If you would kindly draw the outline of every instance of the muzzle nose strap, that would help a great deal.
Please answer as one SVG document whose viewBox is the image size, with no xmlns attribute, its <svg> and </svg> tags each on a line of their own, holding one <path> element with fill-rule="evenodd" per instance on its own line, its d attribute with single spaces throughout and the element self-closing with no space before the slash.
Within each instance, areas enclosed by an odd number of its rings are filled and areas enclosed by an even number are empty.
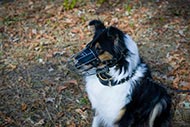
<svg viewBox="0 0 190 127">
<path fill-rule="evenodd" d="M 75 65 L 78 67 L 89 64 L 93 64 L 91 65 L 96 66 L 101 62 L 97 55 L 93 50 L 89 48 L 86 48 L 82 51 L 75 57 L 76 63 Z"/>
</svg>

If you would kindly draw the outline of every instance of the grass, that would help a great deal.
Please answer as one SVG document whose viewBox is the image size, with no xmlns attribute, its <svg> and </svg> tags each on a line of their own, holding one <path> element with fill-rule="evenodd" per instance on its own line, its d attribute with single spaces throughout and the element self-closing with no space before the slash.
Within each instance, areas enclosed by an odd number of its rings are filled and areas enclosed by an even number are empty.
<svg viewBox="0 0 190 127">
<path fill-rule="evenodd" d="M 80 2 L 79 0 L 64 0 L 63 5 L 65 10 L 70 10 L 74 8 L 76 6 L 77 2 L 81 3 Z"/>
<path fill-rule="evenodd" d="M 79 102 L 80 105 L 85 105 L 89 104 L 89 102 L 87 98 L 81 98 Z"/>
<path fill-rule="evenodd" d="M 19 22 L 23 19 L 22 18 L 18 16 L 10 17 L 12 16 L 8 16 L 4 18 L 6 19 L 3 20 L 3 24 L 5 25 L 9 25 L 8 26 L 17 22 Z"/>
</svg>

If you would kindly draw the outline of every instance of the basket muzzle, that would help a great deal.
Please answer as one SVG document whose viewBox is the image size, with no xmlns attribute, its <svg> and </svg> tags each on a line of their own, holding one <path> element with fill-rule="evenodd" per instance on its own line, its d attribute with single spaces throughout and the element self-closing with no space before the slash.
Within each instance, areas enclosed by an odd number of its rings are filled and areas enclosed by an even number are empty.
<svg viewBox="0 0 190 127">
<path fill-rule="evenodd" d="M 90 69 L 90 68 L 97 67 L 101 62 L 101 61 L 98 57 L 97 53 L 95 51 L 88 47 L 86 47 L 86 48 L 82 50 L 82 51 L 75 55 L 77 56 L 74 57 L 75 61 L 75 67 L 78 69 L 83 69 L 81 70 L 85 69 L 86 71 Z M 88 68 L 86 67 L 89 66 Z"/>
</svg>

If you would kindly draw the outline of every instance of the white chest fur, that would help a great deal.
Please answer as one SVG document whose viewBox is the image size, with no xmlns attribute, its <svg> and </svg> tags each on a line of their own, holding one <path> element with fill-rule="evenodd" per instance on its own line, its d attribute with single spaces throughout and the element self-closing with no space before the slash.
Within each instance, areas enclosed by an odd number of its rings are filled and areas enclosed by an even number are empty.
<svg viewBox="0 0 190 127">
<path fill-rule="evenodd" d="M 86 77 L 86 89 L 93 108 L 95 109 L 98 114 L 99 119 L 107 125 L 110 126 L 114 123 L 116 119 L 119 114 L 119 112 L 126 104 L 130 102 L 130 98 L 131 99 L 129 95 L 131 95 L 131 85 L 126 82 L 124 83 L 126 84 L 121 84 L 116 86 L 110 87 L 101 85 L 98 79 L 95 75 L 92 76 L 90 76 Z"/>
</svg>

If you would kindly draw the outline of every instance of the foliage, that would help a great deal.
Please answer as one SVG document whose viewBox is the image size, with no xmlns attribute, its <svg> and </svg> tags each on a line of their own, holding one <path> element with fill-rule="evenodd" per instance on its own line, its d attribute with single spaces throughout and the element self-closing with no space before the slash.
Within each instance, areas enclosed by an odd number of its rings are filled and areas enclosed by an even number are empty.
<svg viewBox="0 0 190 127">
<path fill-rule="evenodd" d="M 131 12 L 132 8 L 129 4 L 125 4 L 125 9 L 129 14 Z"/>
<path fill-rule="evenodd" d="M 74 8 L 76 5 L 78 1 L 79 3 L 79 0 L 64 0 L 63 5 L 65 9 L 65 10 L 69 10 Z"/>
<path fill-rule="evenodd" d="M 9 25 L 16 22 L 20 21 L 20 18 L 16 17 L 5 17 L 4 21 L 3 22 L 5 25 Z"/>
<path fill-rule="evenodd" d="M 97 0 L 98 5 L 99 4 L 102 4 L 108 0 Z"/>
</svg>

